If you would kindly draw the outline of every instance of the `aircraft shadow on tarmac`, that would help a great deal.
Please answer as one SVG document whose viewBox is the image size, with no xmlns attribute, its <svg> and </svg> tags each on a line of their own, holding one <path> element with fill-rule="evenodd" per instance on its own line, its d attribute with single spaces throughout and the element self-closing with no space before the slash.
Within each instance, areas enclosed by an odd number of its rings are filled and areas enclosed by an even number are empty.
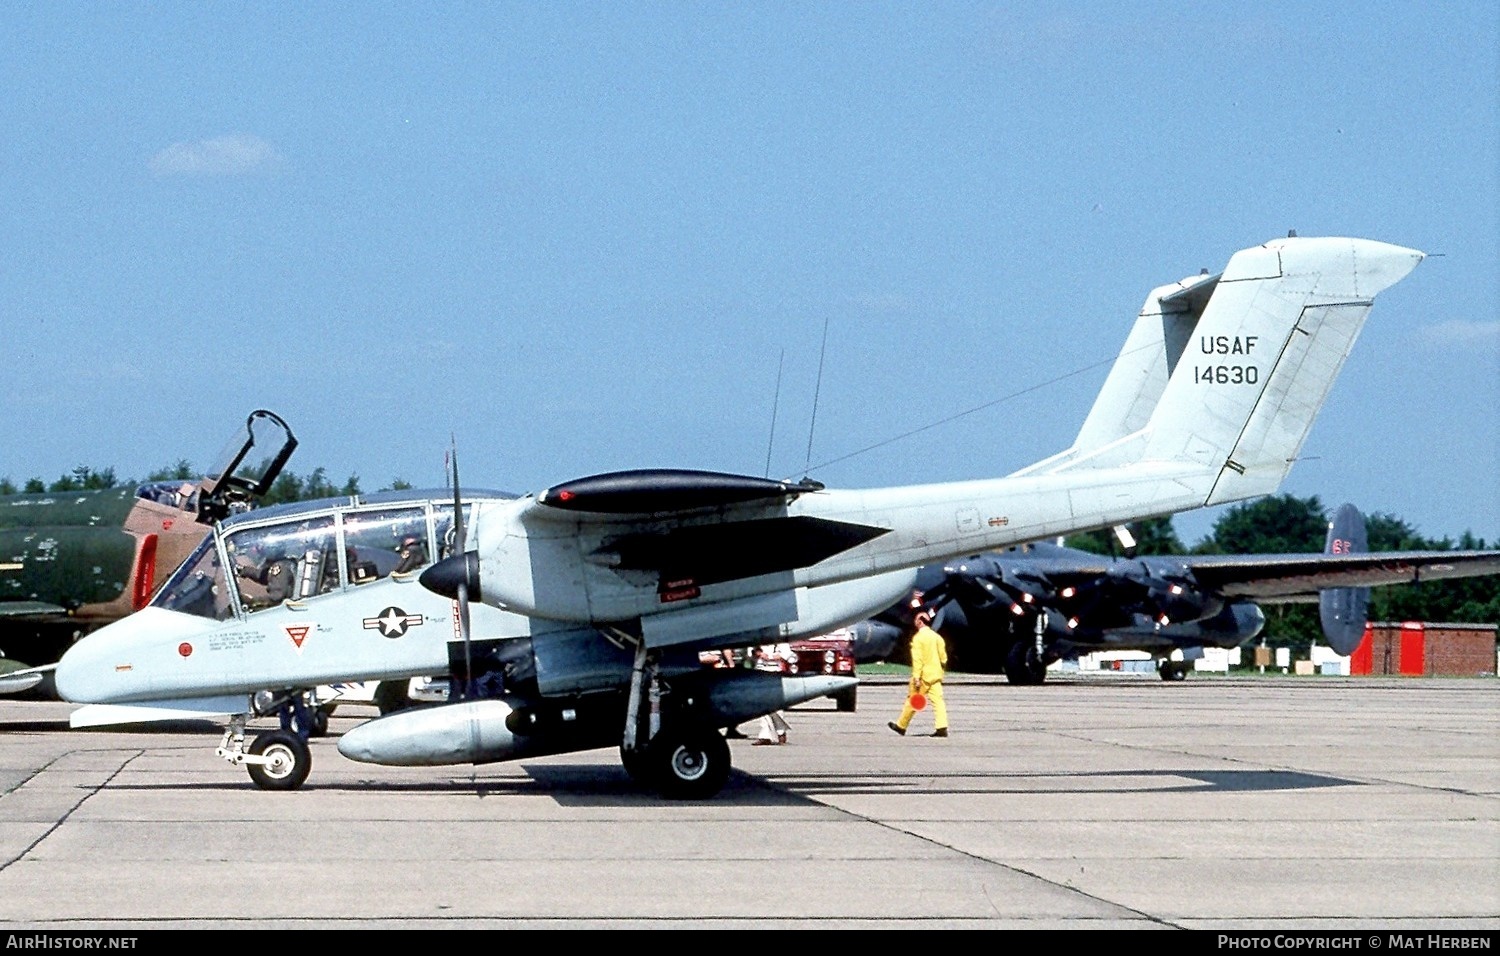
<svg viewBox="0 0 1500 956">
<path fill-rule="evenodd" d="M 1266 770 L 1130 770 L 1065 774 L 898 774 L 758 775 L 736 770 L 714 801 L 749 806 L 791 806 L 817 803 L 819 795 L 878 795 L 920 791 L 923 795 L 1044 794 L 1141 794 L 1293 791 L 1364 785 L 1359 781 L 1292 771 Z M 310 782 L 303 792 L 378 794 L 471 794 L 477 797 L 549 796 L 561 805 L 586 807 L 631 804 L 678 805 L 694 802 L 668 799 L 629 778 L 621 768 L 597 764 L 552 764 L 523 767 L 527 777 L 475 777 L 408 781 Z M 227 778 L 221 782 L 195 784 L 158 783 L 134 785 L 113 781 L 111 789 L 144 791 L 187 790 L 245 790 L 239 779 Z M 1184 781 L 1176 785 L 1141 785 L 1142 780 Z M 1118 786 L 1107 786 L 1109 780 L 1118 780 Z"/>
<path fill-rule="evenodd" d="M 976 774 L 960 773 L 937 775 L 927 772 L 908 774 L 884 774 L 880 776 L 822 775 L 771 776 L 767 783 L 801 793 L 879 794 L 920 789 L 925 794 L 1118 794 L 1223 793 L 1308 790 L 1345 786 L 1363 786 L 1361 781 L 1293 771 L 1269 770 L 1129 770 L 1057 774 Z M 1143 779 L 1187 781 L 1174 786 L 1139 785 Z M 1085 781 L 1106 781 L 1118 779 L 1118 786 L 1081 785 Z M 944 780 L 953 781 L 949 786 L 931 785 Z M 1018 782 L 1007 787 L 1006 781 Z"/>
</svg>

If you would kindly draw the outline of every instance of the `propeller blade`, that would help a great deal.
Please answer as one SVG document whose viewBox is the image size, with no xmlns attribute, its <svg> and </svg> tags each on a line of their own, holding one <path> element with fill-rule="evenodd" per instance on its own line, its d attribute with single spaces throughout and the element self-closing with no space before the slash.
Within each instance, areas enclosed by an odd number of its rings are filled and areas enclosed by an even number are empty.
<svg viewBox="0 0 1500 956">
<path fill-rule="evenodd" d="M 470 612 L 467 573 L 456 580 L 454 597 L 457 602 L 460 634 L 464 656 L 464 673 L 459 696 L 460 701 L 473 695 L 473 670 L 472 666 Z M 455 555 L 467 564 L 466 531 L 464 523 L 456 448 L 456 439 L 451 436 L 451 473 L 454 496 Z"/>
</svg>

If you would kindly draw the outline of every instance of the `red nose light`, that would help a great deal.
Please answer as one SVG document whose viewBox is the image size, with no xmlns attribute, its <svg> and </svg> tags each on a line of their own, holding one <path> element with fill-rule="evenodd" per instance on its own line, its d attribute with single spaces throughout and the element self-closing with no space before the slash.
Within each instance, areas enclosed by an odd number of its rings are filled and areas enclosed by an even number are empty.
<svg viewBox="0 0 1500 956">
<path fill-rule="evenodd" d="M 562 490 L 558 496 L 560 501 L 568 501 L 575 497 L 575 493 L 568 490 Z"/>
</svg>

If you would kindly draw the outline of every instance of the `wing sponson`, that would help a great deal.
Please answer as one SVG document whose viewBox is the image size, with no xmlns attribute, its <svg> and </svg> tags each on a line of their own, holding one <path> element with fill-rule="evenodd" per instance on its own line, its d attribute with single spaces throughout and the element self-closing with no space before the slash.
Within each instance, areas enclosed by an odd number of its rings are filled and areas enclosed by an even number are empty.
<svg viewBox="0 0 1500 956">
<path fill-rule="evenodd" d="M 751 502 L 788 501 L 802 494 L 822 490 L 823 484 L 807 479 L 796 482 L 704 471 L 672 469 L 642 469 L 601 474 L 574 480 L 548 488 L 537 496 L 538 504 L 569 511 L 618 515 L 625 514 L 644 515 L 683 512 L 737 505 Z"/>
</svg>

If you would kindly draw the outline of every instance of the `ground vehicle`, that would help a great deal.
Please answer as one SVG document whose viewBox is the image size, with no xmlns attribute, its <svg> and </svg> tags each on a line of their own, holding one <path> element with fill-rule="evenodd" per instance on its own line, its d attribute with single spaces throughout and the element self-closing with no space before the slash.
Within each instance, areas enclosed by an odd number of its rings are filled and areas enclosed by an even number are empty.
<svg viewBox="0 0 1500 956">
<path fill-rule="evenodd" d="M 790 654 L 773 659 L 781 672 L 789 675 L 810 674 L 856 676 L 853 633 L 848 629 L 842 628 L 826 634 L 790 642 Z M 853 712 L 856 708 L 857 686 L 832 696 L 841 712 Z M 758 666 L 765 667 L 763 660 Z"/>
</svg>

